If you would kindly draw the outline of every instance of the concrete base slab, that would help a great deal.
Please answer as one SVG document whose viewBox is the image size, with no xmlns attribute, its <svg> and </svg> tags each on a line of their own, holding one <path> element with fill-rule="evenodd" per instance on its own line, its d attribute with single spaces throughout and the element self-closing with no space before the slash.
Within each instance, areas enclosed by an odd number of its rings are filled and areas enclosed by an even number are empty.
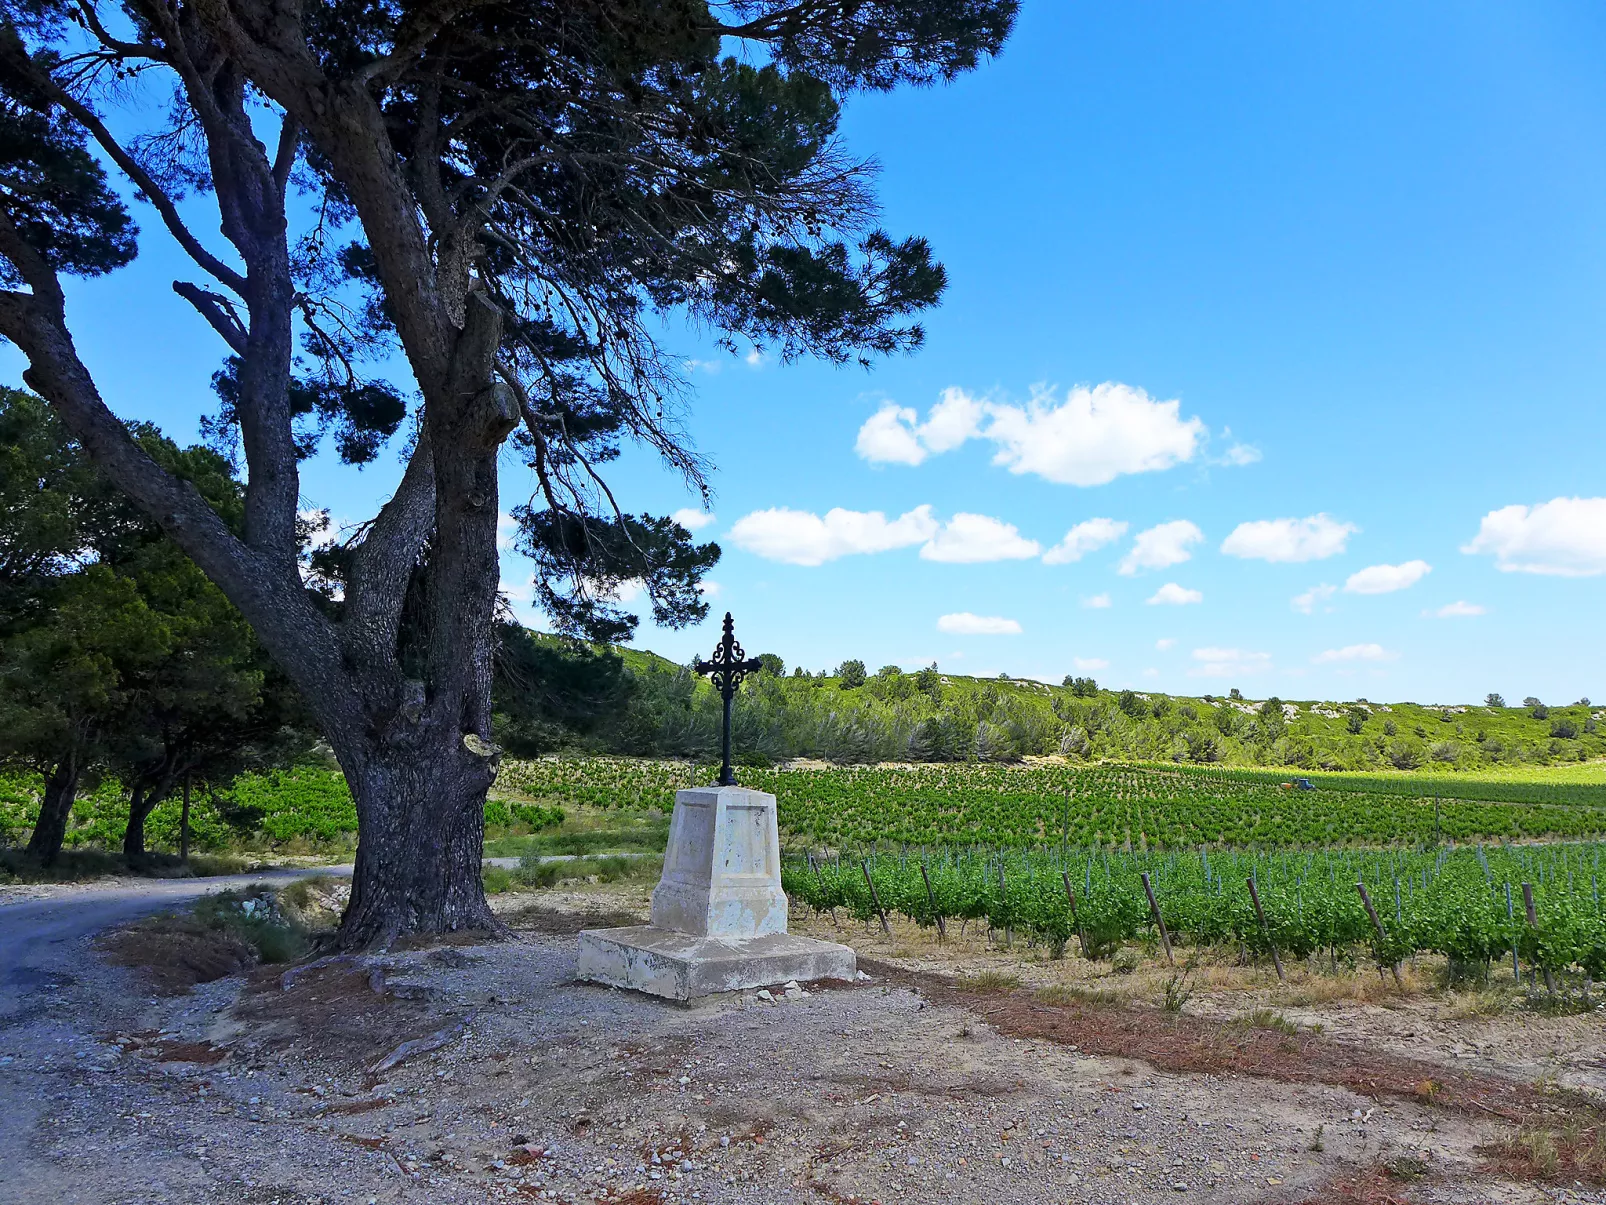
<svg viewBox="0 0 1606 1205">
<path fill-rule="evenodd" d="M 783 933 L 774 933 L 740 939 L 710 938 L 647 926 L 582 931 L 578 937 L 578 978 L 681 1001 L 716 993 L 822 979 L 854 980 L 857 968 L 855 952 L 846 946 Z"/>
</svg>

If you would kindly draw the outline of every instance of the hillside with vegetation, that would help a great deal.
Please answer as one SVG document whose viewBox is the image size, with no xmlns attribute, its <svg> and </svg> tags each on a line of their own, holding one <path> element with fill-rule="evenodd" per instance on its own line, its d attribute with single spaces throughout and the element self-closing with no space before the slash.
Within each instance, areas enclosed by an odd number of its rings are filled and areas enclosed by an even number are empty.
<svg viewBox="0 0 1606 1205">
<path fill-rule="evenodd" d="M 1462 771 L 1586 761 L 1606 755 L 1605 713 L 1585 700 L 1557 706 L 1532 697 L 1515 707 L 1494 694 L 1478 705 L 1245 697 L 1239 690 L 1193 697 L 1102 688 L 1093 679 L 1068 677 L 1059 686 L 1002 676 L 984 679 L 946 673 L 934 665 L 910 674 L 890 665 L 871 675 L 859 661 L 845 661 L 829 674 L 787 669 L 779 656 L 765 655 L 765 669 L 747 678 L 733 708 L 733 746 L 746 764 L 767 765 L 802 758 L 839 763 L 1009 761 L 1056 754 L 1077 761 L 1122 760 L 1332 770 Z M 504 662 L 526 662 L 545 676 L 505 671 L 498 701 L 498 741 L 517 757 L 567 750 L 652 756 L 709 757 L 718 749 L 719 703 L 712 689 L 684 667 L 640 650 L 570 645 L 519 629 L 509 634 Z"/>
</svg>

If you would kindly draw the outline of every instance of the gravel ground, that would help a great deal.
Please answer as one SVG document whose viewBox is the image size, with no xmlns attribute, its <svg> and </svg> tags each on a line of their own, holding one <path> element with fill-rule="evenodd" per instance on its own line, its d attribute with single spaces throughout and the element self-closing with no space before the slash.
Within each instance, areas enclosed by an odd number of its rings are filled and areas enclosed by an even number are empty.
<svg viewBox="0 0 1606 1205">
<path fill-rule="evenodd" d="M 685 1007 L 573 982 L 573 936 L 527 931 L 515 942 L 424 950 L 316 967 L 285 982 L 277 968 L 208 984 L 175 999 L 144 995 L 133 973 L 102 965 L 83 938 L 65 941 L 0 1025 L 0 1193 L 5 1202 L 476 1202 L 501 1200 L 722 1202 L 762 1205 L 790 1202 L 1214 1202 L 1323 1200 L 1323 1185 L 1350 1167 L 1420 1159 L 1429 1173 L 1408 1187 L 1413 1201 L 1602 1201 L 1601 1194 L 1481 1182 L 1474 1147 L 1494 1131 L 1408 1102 L 1387 1106 L 1341 1090 L 1236 1078 L 1162 1075 L 1142 1064 L 999 1036 L 973 1014 L 877 981 L 766 1002 L 749 993 Z M 381 1072 L 375 1066 L 402 1042 L 426 1037 L 440 1044 Z"/>
</svg>

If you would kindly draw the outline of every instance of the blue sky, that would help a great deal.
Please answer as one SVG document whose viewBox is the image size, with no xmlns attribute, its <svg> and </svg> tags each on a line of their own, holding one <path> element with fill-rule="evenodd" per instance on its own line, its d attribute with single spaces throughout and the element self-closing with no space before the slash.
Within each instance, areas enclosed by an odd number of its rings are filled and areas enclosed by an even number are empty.
<svg viewBox="0 0 1606 1205">
<path fill-rule="evenodd" d="M 684 331 L 670 336 L 694 386 L 688 429 L 716 466 L 714 516 L 698 533 L 722 543 L 710 623 L 683 633 L 642 626 L 636 642 L 682 661 L 712 645 L 727 607 L 746 646 L 816 670 L 844 659 L 1047 678 L 1088 673 L 1105 683 L 1196 694 L 1239 686 L 1249 696 L 1471 702 L 1491 690 L 1558 701 L 1606 696 L 1606 648 L 1598 635 L 1606 587 L 1606 75 L 1606 15 L 1592 5 L 1098 6 L 1029 0 L 1003 57 L 947 88 L 852 100 L 843 129 L 849 149 L 877 159 L 887 228 L 930 237 L 951 281 L 921 352 L 864 370 L 731 358 Z M 73 290 L 73 322 L 114 409 L 192 439 L 222 347 L 165 287 L 182 270 L 147 212 L 141 259 L 124 273 Z M 390 460 L 360 473 L 317 461 L 306 468 L 304 501 L 348 520 L 366 516 L 396 478 Z M 634 510 L 695 506 L 645 456 L 621 463 L 622 502 Z M 504 509 L 529 490 L 510 456 Z M 509 554 L 504 578 L 517 595 L 529 566 Z M 0 348 L 4 380 L 20 375 L 16 353 Z"/>
</svg>

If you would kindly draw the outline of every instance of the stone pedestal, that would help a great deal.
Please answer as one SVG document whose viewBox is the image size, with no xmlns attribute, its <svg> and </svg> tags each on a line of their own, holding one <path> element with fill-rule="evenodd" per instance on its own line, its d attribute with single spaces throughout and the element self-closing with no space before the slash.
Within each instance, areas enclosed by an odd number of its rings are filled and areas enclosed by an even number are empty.
<svg viewBox="0 0 1606 1205">
<path fill-rule="evenodd" d="M 787 901 L 780 882 L 780 858 L 775 797 L 732 785 L 677 791 L 662 879 L 652 895 L 651 925 L 581 932 L 577 977 L 684 1001 L 700 995 L 823 978 L 853 979 L 856 971 L 856 957 L 849 947 L 786 934 Z"/>
</svg>

